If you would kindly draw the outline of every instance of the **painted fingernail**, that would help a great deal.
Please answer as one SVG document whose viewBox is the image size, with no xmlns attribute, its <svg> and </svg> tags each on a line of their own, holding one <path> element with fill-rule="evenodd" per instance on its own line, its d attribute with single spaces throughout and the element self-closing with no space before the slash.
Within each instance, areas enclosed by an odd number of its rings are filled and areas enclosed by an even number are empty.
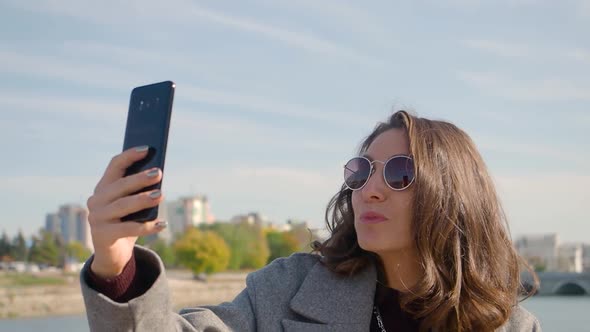
<svg viewBox="0 0 590 332">
<path fill-rule="evenodd" d="M 151 170 L 146 173 L 147 176 L 150 177 L 156 177 L 159 173 L 159 169 L 156 168 L 156 169 Z"/>
<path fill-rule="evenodd" d="M 159 190 L 157 190 L 152 192 L 148 195 L 153 199 L 155 199 L 161 196 L 161 191 Z"/>
<path fill-rule="evenodd" d="M 157 222 L 156 222 L 155 226 L 158 228 L 166 228 L 168 225 L 168 221 L 159 221 Z"/>
<path fill-rule="evenodd" d="M 149 146 L 145 145 L 141 146 L 139 146 L 135 148 L 135 151 L 138 152 L 144 152 L 148 150 L 149 148 Z"/>
</svg>

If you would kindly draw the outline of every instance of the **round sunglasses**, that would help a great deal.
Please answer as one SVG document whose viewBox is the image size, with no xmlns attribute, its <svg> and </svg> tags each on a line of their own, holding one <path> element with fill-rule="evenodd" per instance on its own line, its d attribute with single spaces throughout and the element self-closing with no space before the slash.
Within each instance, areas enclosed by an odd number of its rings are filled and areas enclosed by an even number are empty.
<svg viewBox="0 0 590 332">
<path fill-rule="evenodd" d="M 404 190 L 410 186 L 415 180 L 413 159 L 409 156 L 405 155 L 396 155 L 384 162 L 377 160 L 372 161 L 365 157 L 354 157 L 345 164 L 344 169 L 344 182 L 346 186 L 353 191 L 362 189 L 366 184 L 371 176 L 375 171 L 374 163 L 377 162 L 383 164 L 383 175 L 385 182 L 391 190 L 399 191 Z"/>
</svg>

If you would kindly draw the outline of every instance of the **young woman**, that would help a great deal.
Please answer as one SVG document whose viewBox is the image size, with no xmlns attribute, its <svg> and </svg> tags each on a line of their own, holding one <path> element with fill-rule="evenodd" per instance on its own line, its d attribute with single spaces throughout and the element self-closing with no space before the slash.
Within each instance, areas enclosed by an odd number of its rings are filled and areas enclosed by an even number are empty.
<svg viewBox="0 0 590 332">
<path fill-rule="evenodd" d="M 155 253 L 135 245 L 137 236 L 156 233 L 166 226 L 165 222 L 155 221 L 143 224 L 119 221 L 122 216 L 160 203 L 163 198 L 160 192 L 129 195 L 162 179 L 159 170 L 123 177 L 124 171 L 132 163 L 145 157 L 145 148 L 126 151 L 114 158 L 88 201 L 89 215 L 95 251 L 80 275 L 90 328 L 94 331 L 134 330 L 159 331 L 490 331 L 541 331 L 536 318 L 518 305 L 520 260 L 512 245 L 502 209 L 483 160 L 468 135 L 450 123 L 419 118 L 400 110 L 375 128 L 363 143 L 359 155 L 344 165 L 344 185 L 329 204 L 326 215 L 331 235 L 326 241 L 313 243 L 316 254 L 297 254 L 276 261 L 247 277 L 247 286 L 233 301 L 214 306 L 183 309 L 178 315 L 171 310 L 163 265 Z"/>
</svg>

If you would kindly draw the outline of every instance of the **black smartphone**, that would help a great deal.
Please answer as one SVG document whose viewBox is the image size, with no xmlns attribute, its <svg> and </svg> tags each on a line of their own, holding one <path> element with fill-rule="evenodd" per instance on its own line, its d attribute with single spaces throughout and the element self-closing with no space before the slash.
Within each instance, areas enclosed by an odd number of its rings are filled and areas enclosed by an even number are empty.
<svg viewBox="0 0 590 332">
<path fill-rule="evenodd" d="M 164 172 L 164 167 L 170 122 L 175 88 L 175 84 L 169 81 L 157 83 L 134 88 L 131 93 L 123 147 L 123 150 L 144 145 L 150 146 L 146 157 L 130 166 L 125 173 L 125 177 L 157 166 Z M 127 215 L 120 220 L 125 221 L 147 222 L 156 219 L 158 214 L 158 207 L 156 206 Z M 133 194 L 161 188 L 162 180 L 158 183 L 144 188 Z"/>
</svg>

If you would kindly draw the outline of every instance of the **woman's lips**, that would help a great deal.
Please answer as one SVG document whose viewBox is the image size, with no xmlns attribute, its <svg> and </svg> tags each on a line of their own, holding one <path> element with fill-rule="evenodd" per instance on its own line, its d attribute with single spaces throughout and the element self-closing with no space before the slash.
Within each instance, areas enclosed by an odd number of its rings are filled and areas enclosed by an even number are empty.
<svg viewBox="0 0 590 332">
<path fill-rule="evenodd" d="M 366 224 L 375 224 L 383 222 L 388 220 L 386 217 L 378 213 L 374 212 L 370 211 L 372 212 L 366 212 L 360 215 L 360 221 Z"/>
</svg>

